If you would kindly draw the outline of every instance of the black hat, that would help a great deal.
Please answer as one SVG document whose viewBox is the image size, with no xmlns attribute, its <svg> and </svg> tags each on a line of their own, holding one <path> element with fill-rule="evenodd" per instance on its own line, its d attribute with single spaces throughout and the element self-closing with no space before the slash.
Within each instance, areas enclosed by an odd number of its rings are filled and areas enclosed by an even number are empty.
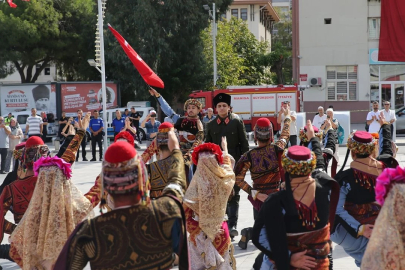
<svg viewBox="0 0 405 270">
<path fill-rule="evenodd" d="M 48 87 L 44 85 L 39 85 L 32 90 L 33 94 L 33 97 L 35 101 L 36 101 L 43 98 L 50 98 L 50 91 Z"/>
<path fill-rule="evenodd" d="M 231 102 L 231 96 L 227 94 L 223 93 L 219 93 L 221 94 L 216 95 L 213 100 L 214 106 L 215 107 L 216 107 L 218 103 L 223 102 L 229 105 L 227 106 L 230 106 Z"/>
</svg>

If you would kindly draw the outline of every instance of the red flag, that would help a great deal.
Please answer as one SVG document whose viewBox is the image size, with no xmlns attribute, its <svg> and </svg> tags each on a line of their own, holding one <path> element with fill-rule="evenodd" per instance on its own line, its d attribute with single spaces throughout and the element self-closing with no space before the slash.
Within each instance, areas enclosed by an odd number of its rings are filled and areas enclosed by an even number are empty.
<svg viewBox="0 0 405 270">
<path fill-rule="evenodd" d="M 142 59 L 134 50 L 122 36 L 113 28 L 112 28 L 110 24 L 108 24 L 108 26 L 111 31 L 116 38 L 127 55 L 142 77 L 148 85 L 157 87 L 162 88 L 164 88 L 164 83 Z"/>
<path fill-rule="evenodd" d="M 12 2 L 14 1 L 12 0 L 7 0 L 8 3 L 11 8 L 15 8 L 18 6 Z"/>
</svg>

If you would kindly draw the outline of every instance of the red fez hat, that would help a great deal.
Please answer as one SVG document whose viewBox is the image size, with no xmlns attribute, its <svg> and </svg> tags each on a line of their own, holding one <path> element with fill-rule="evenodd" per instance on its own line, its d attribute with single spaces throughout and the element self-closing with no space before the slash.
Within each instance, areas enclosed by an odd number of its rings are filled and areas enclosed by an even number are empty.
<svg viewBox="0 0 405 270">
<path fill-rule="evenodd" d="M 260 127 L 264 128 L 266 127 L 270 127 L 271 125 L 271 124 L 268 118 L 259 118 L 256 123 L 257 126 Z"/>
<path fill-rule="evenodd" d="M 116 141 L 124 139 L 127 142 L 132 145 L 134 145 L 135 141 L 134 142 L 134 137 L 127 131 L 122 131 L 118 133 L 114 140 L 114 142 L 118 142 Z"/>
<path fill-rule="evenodd" d="M 105 153 L 105 161 L 109 162 L 110 163 L 119 163 L 127 161 L 133 158 L 137 155 L 137 153 L 134 147 L 129 143 L 125 141 L 118 141 L 110 146 Z"/>
<path fill-rule="evenodd" d="M 29 138 L 26 142 L 26 143 L 25 147 L 28 148 L 41 145 L 45 145 L 44 144 L 43 140 L 39 137 L 37 136 L 33 136 Z"/>
<path fill-rule="evenodd" d="M 370 143 L 373 141 L 373 137 L 372 136 L 369 132 L 363 131 L 356 131 L 353 136 L 353 139 L 358 142 L 363 143 L 365 144 Z"/>
<path fill-rule="evenodd" d="M 312 158 L 312 155 L 310 149 L 306 147 L 300 146 L 293 146 L 288 148 L 287 156 L 291 159 L 297 161 L 301 161 L 308 160 Z"/>
</svg>

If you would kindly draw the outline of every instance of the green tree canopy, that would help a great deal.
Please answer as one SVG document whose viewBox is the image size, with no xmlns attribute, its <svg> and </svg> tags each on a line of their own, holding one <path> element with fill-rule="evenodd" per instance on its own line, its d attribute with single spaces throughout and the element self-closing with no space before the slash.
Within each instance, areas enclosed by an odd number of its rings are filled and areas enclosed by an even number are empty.
<svg viewBox="0 0 405 270">
<path fill-rule="evenodd" d="M 267 51 L 268 45 L 266 42 L 259 42 L 249 30 L 246 23 L 242 20 L 232 17 L 229 21 L 225 20 L 217 22 L 216 52 L 218 76 L 217 87 L 224 88 L 230 85 L 256 85 L 261 83 L 263 76 L 263 70 L 260 61 L 260 57 Z M 212 25 L 204 30 L 201 35 L 204 42 L 204 55 L 209 66 L 213 71 L 213 54 L 212 29 Z M 212 81 L 211 87 L 214 86 Z"/>
<path fill-rule="evenodd" d="M 91 0 L 32 0 L 28 2 L 16 0 L 18 7 L 14 9 L 6 5 L 0 5 L 0 54 L 1 63 L 12 63 L 8 70 L 16 69 L 20 75 L 22 84 L 36 81 L 41 71 L 51 63 L 59 64 L 63 77 L 85 79 L 87 74 L 78 72 L 83 65 L 82 61 L 88 58 L 90 48 L 94 46 L 94 34 L 88 35 L 94 32 L 96 20 L 95 11 L 95 2 Z M 94 71 L 90 71 L 89 74 L 94 76 Z"/>
<path fill-rule="evenodd" d="M 201 31 L 209 25 L 209 13 L 203 9 L 203 5 L 212 3 L 214 1 L 202 0 L 172 0 L 168 1 L 154 0 L 108 0 L 107 5 L 106 22 L 110 23 L 128 42 L 142 58 L 158 75 L 165 82 L 165 90 L 159 90 L 162 95 L 170 101 L 183 101 L 192 90 L 204 89 L 211 77 L 203 52 L 203 45 L 200 35 Z M 106 32 L 105 38 L 106 42 L 106 72 L 108 77 L 120 81 L 124 101 L 133 100 L 135 96 L 139 101 L 149 97 L 147 86 L 136 70 L 115 39 L 110 33 Z M 220 12 L 224 12 L 233 0 L 216 0 L 215 2 Z"/>
</svg>

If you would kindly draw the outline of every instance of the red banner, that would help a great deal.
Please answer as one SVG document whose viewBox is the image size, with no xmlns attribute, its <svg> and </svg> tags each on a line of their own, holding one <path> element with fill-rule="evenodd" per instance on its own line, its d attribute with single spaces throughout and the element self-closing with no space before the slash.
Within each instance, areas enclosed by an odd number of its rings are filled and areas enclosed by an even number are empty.
<svg viewBox="0 0 405 270">
<path fill-rule="evenodd" d="M 71 84 L 61 84 L 62 111 L 69 113 L 76 113 L 78 109 L 82 109 L 85 112 L 102 109 L 102 96 L 101 83 L 73 83 Z M 117 88 L 116 84 L 112 83 L 106 83 L 107 102 L 107 108 L 117 107 Z"/>
<path fill-rule="evenodd" d="M 405 62 L 405 0 L 385 0 L 381 2 L 381 25 L 380 29 L 379 50 L 378 61 Z"/>
</svg>

